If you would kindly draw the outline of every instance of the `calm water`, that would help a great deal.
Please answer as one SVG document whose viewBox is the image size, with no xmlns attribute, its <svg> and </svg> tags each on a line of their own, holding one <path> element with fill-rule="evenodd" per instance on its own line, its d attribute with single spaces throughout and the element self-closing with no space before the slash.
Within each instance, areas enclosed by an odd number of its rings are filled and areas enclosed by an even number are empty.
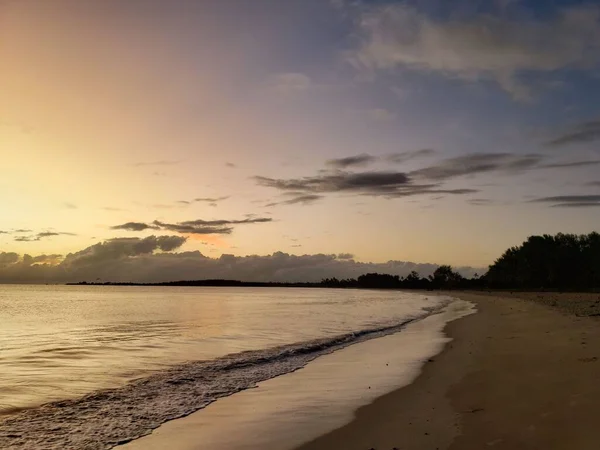
<svg viewBox="0 0 600 450">
<path fill-rule="evenodd" d="M 206 360 L 247 350 L 263 349 L 377 327 L 393 325 L 412 317 L 423 314 L 423 308 L 437 306 L 442 299 L 398 292 L 318 289 L 152 287 L 46 286 L 0 286 L 0 414 L 9 414 L 24 408 L 31 408 L 49 401 L 76 397 L 100 389 L 119 386 L 134 378 L 187 361 Z"/>
</svg>

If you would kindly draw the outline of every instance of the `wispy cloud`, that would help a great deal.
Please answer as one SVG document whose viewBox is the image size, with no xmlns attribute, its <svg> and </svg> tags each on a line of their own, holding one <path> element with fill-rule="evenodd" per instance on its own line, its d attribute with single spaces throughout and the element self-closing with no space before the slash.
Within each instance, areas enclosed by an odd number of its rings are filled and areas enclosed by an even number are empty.
<svg viewBox="0 0 600 450">
<path fill-rule="evenodd" d="M 532 203 L 551 203 L 553 207 L 579 208 L 600 207 L 600 195 L 594 194 L 590 194 L 586 195 L 569 195 L 557 196 L 543 197 L 531 200 Z"/>
<path fill-rule="evenodd" d="M 336 159 L 331 159 L 326 162 L 328 166 L 339 169 L 345 169 L 355 167 L 362 167 L 381 161 L 385 162 L 402 163 L 415 159 L 434 156 L 438 153 L 433 149 L 426 148 L 412 151 L 399 152 L 383 156 L 377 156 L 365 153 Z"/>
<path fill-rule="evenodd" d="M 459 77 L 467 81 L 486 79 L 493 80 L 516 99 L 523 100 L 531 98 L 531 86 L 521 81 L 519 75 L 524 72 L 533 73 L 549 73 L 563 68 L 586 69 L 600 61 L 600 8 L 595 5 L 577 5 L 566 8 L 551 16 L 529 18 L 482 14 L 466 17 L 455 16 L 449 19 L 432 18 L 417 8 L 402 3 L 366 8 L 358 21 L 362 42 L 349 57 L 350 61 L 358 67 L 373 71 L 398 68 L 440 74 L 444 76 Z"/>
<path fill-rule="evenodd" d="M 321 174 L 317 176 L 294 179 L 277 179 L 259 176 L 255 177 L 256 182 L 260 185 L 284 191 L 288 191 L 317 194 L 322 193 L 344 193 L 373 196 L 381 196 L 390 198 L 432 193 L 459 194 L 465 194 L 478 192 L 472 189 L 443 189 L 437 184 L 414 184 L 406 174 L 401 172 L 348 172 L 339 171 L 332 173 Z"/>
<path fill-rule="evenodd" d="M 574 125 L 566 131 L 547 142 L 547 145 L 553 147 L 560 147 L 572 144 L 592 142 L 600 139 L 600 120 L 594 120 Z"/>
<path fill-rule="evenodd" d="M 403 163 L 414 159 L 434 156 L 438 153 L 435 149 L 428 148 L 412 151 L 400 152 L 389 155 L 387 155 L 386 159 L 391 162 L 398 163 Z"/>
<path fill-rule="evenodd" d="M 116 230 L 140 231 L 151 229 L 159 229 L 159 227 L 154 225 L 149 225 L 145 223 L 139 222 L 128 222 L 120 225 L 112 226 L 111 229 Z"/>
<path fill-rule="evenodd" d="M 78 206 L 72 203 L 68 202 L 64 202 L 62 206 L 68 209 L 78 209 Z"/>
<path fill-rule="evenodd" d="M 322 199 L 324 196 L 313 194 L 305 194 L 303 195 L 299 195 L 287 200 L 282 201 L 278 202 L 274 202 L 266 204 L 265 207 L 270 207 L 280 205 L 295 205 L 297 204 L 306 205 L 314 203 Z"/>
<path fill-rule="evenodd" d="M 343 169 L 350 167 L 362 167 L 367 165 L 377 160 L 377 157 L 364 153 L 363 154 L 352 156 L 336 159 L 331 159 L 327 161 L 327 165 L 337 168 Z"/>
<path fill-rule="evenodd" d="M 58 236 L 76 236 L 75 233 L 66 232 L 45 231 L 32 235 L 26 235 L 28 236 L 20 235 L 15 237 L 14 240 L 18 242 L 30 242 L 39 241 L 46 238 Z M 31 232 L 31 230 L 15 230 L 14 233 L 23 234 L 21 233 Z"/>
<path fill-rule="evenodd" d="M 162 229 L 179 233 L 203 235 L 218 234 L 230 234 L 233 230 L 233 226 L 240 225 L 272 222 L 274 219 L 261 217 L 253 217 L 239 220 L 226 220 L 222 219 L 214 220 L 202 220 L 202 219 L 172 223 L 156 220 L 151 223 L 139 222 L 130 222 L 110 227 L 114 230 L 141 231 Z"/>
</svg>

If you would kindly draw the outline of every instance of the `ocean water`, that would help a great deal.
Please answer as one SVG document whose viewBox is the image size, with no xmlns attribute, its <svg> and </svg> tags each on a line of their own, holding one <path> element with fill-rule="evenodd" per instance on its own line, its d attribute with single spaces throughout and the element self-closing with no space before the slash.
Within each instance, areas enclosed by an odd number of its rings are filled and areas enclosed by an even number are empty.
<svg viewBox="0 0 600 450">
<path fill-rule="evenodd" d="M 0 448 L 72 448 L 105 449 L 146 434 L 167 420 L 185 416 L 206 406 L 217 399 L 254 386 L 260 382 L 299 369 L 315 358 L 348 346 L 401 331 L 407 324 L 419 321 L 442 309 L 451 301 L 446 297 L 389 291 L 255 288 L 49 286 L 1 286 L 0 294 Z"/>
</svg>

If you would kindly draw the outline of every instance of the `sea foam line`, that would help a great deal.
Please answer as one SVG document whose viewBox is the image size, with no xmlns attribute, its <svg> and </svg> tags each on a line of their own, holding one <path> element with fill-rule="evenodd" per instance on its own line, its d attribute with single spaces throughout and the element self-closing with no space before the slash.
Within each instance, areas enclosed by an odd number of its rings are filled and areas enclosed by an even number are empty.
<svg viewBox="0 0 600 450">
<path fill-rule="evenodd" d="M 432 308 L 423 308 L 423 314 L 417 315 L 395 324 L 348 333 L 332 337 L 297 343 L 268 349 L 242 352 L 212 360 L 185 363 L 131 382 L 119 388 L 98 391 L 77 399 L 54 402 L 10 416 L 0 422 L 0 448 L 7 450 L 18 449 L 68 449 L 105 450 L 146 435 L 166 421 L 186 416 L 205 407 L 219 398 L 256 386 L 259 382 L 300 369 L 315 358 L 363 341 L 398 332 L 408 324 L 425 318 L 440 311 L 450 303 L 449 299 Z"/>
</svg>

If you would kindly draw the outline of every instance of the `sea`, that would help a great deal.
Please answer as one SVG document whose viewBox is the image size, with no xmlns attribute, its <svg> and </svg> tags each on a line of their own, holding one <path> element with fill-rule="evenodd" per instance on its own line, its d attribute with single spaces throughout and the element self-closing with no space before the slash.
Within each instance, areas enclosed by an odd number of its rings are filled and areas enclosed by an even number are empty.
<svg viewBox="0 0 600 450">
<path fill-rule="evenodd" d="M 356 349 L 354 359 L 368 358 L 375 350 L 364 353 L 359 346 L 371 341 L 373 345 L 387 336 L 407 334 L 407 329 L 448 311 L 457 302 L 449 296 L 378 290 L 291 288 L 4 285 L 0 288 L 0 449 L 110 449 L 148 434 L 168 421 L 196 414 L 210 414 L 208 405 L 233 405 L 242 392 L 298 371 L 294 384 L 316 393 L 333 369 L 323 364 L 319 381 L 302 379 L 302 368 L 307 373 L 313 362 Z M 439 319 L 438 326 L 410 344 L 410 364 L 412 368 L 441 349 L 444 342 Z M 403 343 L 392 349 L 386 348 L 383 358 L 402 352 Z M 396 375 L 387 370 L 386 380 L 394 380 Z M 231 441 L 220 448 L 235 448 Z M 379 392 L 374 380 L 372 393 Z M 227 422 L 236 421 L 229 412 Z"/>
</svg>

